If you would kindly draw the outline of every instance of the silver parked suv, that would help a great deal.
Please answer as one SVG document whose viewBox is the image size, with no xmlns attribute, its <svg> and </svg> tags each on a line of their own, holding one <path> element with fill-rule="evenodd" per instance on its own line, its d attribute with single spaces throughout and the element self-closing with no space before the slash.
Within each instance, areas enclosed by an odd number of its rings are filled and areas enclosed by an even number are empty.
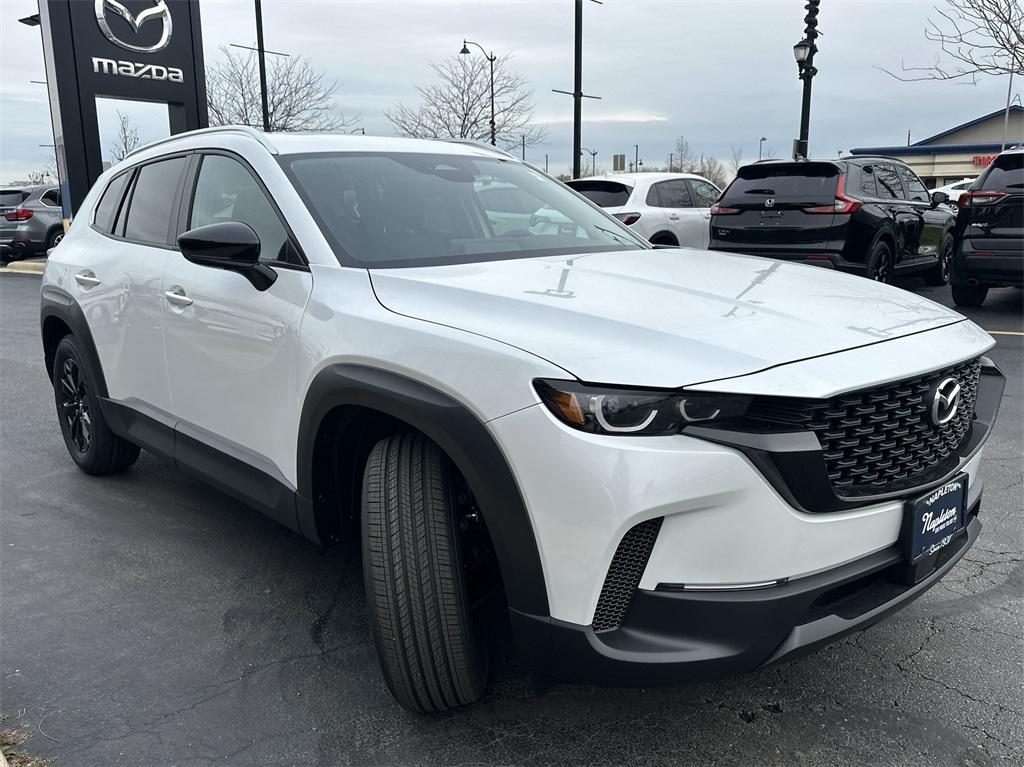
<svg viewBox="0 0 1024 767">
<path fill-rule="evenodd" d="M 32 255 L 42 254 L 59 243 L 64 235 L 60 188 L 54 186 L 42 185 L 0 190 L 0 261 L 5 263 Z"/>
</svg>

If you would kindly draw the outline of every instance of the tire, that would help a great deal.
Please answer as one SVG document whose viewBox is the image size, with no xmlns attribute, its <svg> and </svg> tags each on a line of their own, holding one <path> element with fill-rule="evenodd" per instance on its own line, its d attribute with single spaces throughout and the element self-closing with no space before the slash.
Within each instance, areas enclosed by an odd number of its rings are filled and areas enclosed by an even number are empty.
<svg viewBox="0 0 1024 767">
<path fill-rule="evenodd" d="M 44 254 L 52 248 L 56 247 L 62 240 L 65 234 L 62 226 L 61 228 L 55 229 L 48 235 L 44 250 Z"/>
<path fill-rule="evenodd" d="M 83 471 L 92 475 L 104 475 L 124 471 L 136 462 L 140 452 L 139 447 L 113 433 L 105 422 L 94 386 L 83 363 L 83 358 L 73 336 L 67 335 L 60 342 L 55 353 L 53 371 L 54 396 L 59 421 L 66 446 L 72 458 Z"/>
<path fill-rule="evenodd" d="M 866 276 L 870 279 L 885 283 L 892 283 L 894 271 L 894 261 L 892 251 L 887 242 L 879 239 L 873 246 L 867 260 Z"/>
<path fill-rule="evenodd" d="M 988 287 L 982 286 L 973 286 L 962 284 L 952 284 L 952 294 L 954 302 L 957 306 L 968 307 L 978 307 L 982 305 L 987 297 Z"/>
<path fill-rule="evenodd" d="M 423 435 L 412 433 L 382 439 L 371 451 L 364 473 L 362 501 L 362 548 L 365 586 L 370 622 L 382 671 L 390 690 L 401 705 L 411 711 L 425 713 L 442 711 L 469 704 L 480 698 L 487 681 L 488 661 L 474 626 L 463 579 L 452 480 L 452 468 L 445 453 Z"/>
<path fill-rule="evenodd" d="M 948 284 L 951 272 L 954 244 L 954 239 L 952 233 L 946 233 L 943 237 L 940 243 L 938 256 L 939 260 L 937 264 L 924 273 L 924 278 L 927 285 L 939 287 Z"/>
<path fill-rule="evenodd" d="M 662 245 L 679 247 L 679 243 L 677 239 L 673 234 L 665 232 L 659 232 L 650 238 L 649 243 L 656 245 Z"/>
</svg>

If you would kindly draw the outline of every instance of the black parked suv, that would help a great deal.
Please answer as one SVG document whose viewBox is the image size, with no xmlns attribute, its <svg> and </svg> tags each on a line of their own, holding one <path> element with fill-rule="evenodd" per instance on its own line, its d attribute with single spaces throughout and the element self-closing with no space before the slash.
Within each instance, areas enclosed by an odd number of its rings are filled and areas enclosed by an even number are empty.
<svg viewBox="0 0 1024 767">
<path fill-rule="evenodd" d="M 942 204 L 949 196 L 938 192 L 931 196 L 917 175 L 907 165 L 890 158 L 865 156 L 833 160 L 765 161 L 742 167 L 733 181 L 712 207 L 710 250 L 744 253 L 812 264 L 868 276 L 876 281 L 889 282 L 895 274 L 922 271 L 929 285 L 943 285 L 948 281 L 954 245 L 955 215 Z"/>
<path fill-rule="evenodd" d="M 958 202 L 959 210 L 956 222 L 956 247 L 951 278 L 953 298 L 957 306 L 981 306 L 990 287 L 1024 286 L 1024 147 L 1016 147 L 999 154 L 968 191 L 961 195 Z"/>
</svg>

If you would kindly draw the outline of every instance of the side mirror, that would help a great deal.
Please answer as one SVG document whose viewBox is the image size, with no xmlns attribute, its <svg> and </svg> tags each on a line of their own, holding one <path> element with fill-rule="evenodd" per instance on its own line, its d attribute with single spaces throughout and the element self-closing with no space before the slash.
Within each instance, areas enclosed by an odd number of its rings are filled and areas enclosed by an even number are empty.
<svg viewBox="0 0 1024 767">
<path fill-rule="evenodd" d="M 198 227 L 183 233 L 176 240 L 184 258 L 197 265 L 233 271 L 245 277 L 258 290 L 265 290 L 273 284 L 277 276 L 276 272 L 265 264 L 259 262 L 260 242 L 258 235 L 249 225 L 241 222 L 230 221 Z"/>
<path fill-rule="evenodd" d="M 931 207 L 934 208 L 949 201 L 949 195 L 944 192 L 936 191 L 931 194 Z"/>
</svg>

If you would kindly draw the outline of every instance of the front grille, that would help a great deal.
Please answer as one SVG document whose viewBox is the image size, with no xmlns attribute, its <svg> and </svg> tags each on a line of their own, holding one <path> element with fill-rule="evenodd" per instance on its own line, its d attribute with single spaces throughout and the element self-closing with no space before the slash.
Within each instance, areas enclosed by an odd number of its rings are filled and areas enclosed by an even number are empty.
<svg viewBox="0 0 1024 767">
<path fill-rule="evenodd" d="M 819 437 L 830 483 L 835 493 L 841 496 L 875 494 L 911 485 L 915 479 L 953 454 L 967 436 L 974 418 L 980 375 L 980 362 L 976 359 L 932 373 L 872 389 L 849 393 L 826 400 L 795 399 L 775 397 L 756 398 L 748 414 L 750 418 L 764 423 L 809 429 Z M 960 403 L 956 415 L 944 425 L 936 426 L 929 417 L 935 386 L 948 377 L 955 377 L 961 385 Z"/>
<path fill-rule="evenodd" d="M 627 612 L 645 569 L 662 523 L 663 517 L 658 517 L 635 525 L 624 535 L 615 552 L 599 597 L 592 625 L 594 632 L 608 631 L 619 627 Z"/>
</svg>

